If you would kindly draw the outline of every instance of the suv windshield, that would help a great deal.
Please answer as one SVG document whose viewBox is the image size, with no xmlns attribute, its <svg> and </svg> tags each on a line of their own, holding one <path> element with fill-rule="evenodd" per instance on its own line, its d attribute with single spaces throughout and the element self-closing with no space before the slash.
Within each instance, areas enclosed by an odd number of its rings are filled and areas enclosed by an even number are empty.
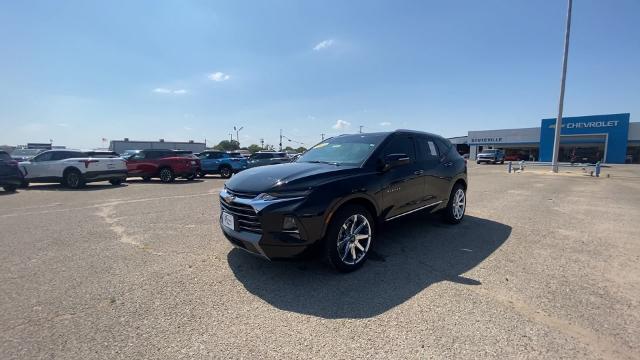
<svg viewBox="0 0 640 360">
<path fill-rule="evenodd" d="M 485 154 L 492 154 L 496 153 L 496 150 L 494 149 L 490 149 L 488 150 L 484 150 L 480 153 Z"/>
<path fill-rule="evenodd" d="M 385 138 L 387 134 L 361 134 L 356 135 L 350 135 L 331 138 L 315 146 L 298 158 L 297 162 L 327 163 L 341 165 L 361 165 L 379 144 Z"/>
</svg>

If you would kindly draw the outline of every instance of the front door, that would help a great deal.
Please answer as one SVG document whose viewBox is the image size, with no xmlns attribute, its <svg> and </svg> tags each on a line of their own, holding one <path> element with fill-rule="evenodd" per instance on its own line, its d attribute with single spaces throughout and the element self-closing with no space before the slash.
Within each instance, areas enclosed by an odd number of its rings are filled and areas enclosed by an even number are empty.
<svg viewBox="0 0 640 360">
<path fill-rule="evenodd" d="M 384 210 L 384 218 L 389 219 L 410 212 L 418 208 L 424 204 L 424 183 L 423 170 L 416 161 L 416 152 L 413 137 L 405 135 L 397 135 L 387 144 L 382 152 L 382 159 L 391 154 L 406 154 L 410 159 L 410 163 L 398 166 L 389 170 L 382 174 L 382 195 Z"/>
</svg>

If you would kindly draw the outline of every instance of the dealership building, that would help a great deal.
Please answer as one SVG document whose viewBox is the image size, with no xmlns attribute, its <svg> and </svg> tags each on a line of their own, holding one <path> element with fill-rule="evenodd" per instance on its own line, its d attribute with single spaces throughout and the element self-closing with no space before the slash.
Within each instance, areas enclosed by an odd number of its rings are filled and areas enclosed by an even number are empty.
<svg viewBox="0 0 640 360">
<path fill-rule="evenodd" d="M 630 122 L 630 113 L 595 115 L 563 118 L 561 131 L 559 161 L 592 162 L 601 161 L 605 163 L 640 163 L 640 122 Z M 503 149 L 508 160 L 520 160 L 550 162 L 552 158 L 555 134 L 555 125 L 556 119 L 542 119 L 540 127 L 512 129 L 469 131 L 467 137 L 461 137 L 449 139 L 457 146 L 459 151 L 464 153 L 468 151 L 470 159 L 475 159 L 476 155 L 485 149 Z"/>
</svg>

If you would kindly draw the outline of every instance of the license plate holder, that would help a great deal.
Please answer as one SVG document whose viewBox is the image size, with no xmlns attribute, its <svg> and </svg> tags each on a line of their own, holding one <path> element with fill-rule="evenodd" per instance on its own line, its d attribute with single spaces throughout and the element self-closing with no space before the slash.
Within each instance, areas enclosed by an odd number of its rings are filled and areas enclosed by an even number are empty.
<svg viewBox="0 0 640 360">
<path fill-rule="evenodd" d="M 222 225 L 230 229 L 231 230 L 235 230 L 235 217 L 231 214 L 225 211 L 222 212 L 221 221 Z"/>
</svg>

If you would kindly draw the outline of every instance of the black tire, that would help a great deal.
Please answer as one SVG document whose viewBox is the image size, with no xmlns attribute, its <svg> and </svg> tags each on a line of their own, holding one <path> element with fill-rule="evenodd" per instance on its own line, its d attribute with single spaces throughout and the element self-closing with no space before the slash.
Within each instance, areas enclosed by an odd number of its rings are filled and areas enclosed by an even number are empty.
<svg viewBox="0 0 640 360">
<path fill-rule="evenodd" d="M 19 186 L 21 188 L 28 188 L 30 184 L 28 181 L 24 180 L 22 181 L 21 182 Z"/>
<path fill-rule="evenodd" d="M 196 176 L 197 176 L 196 173 L 192 173 L 194 174 L 191 174 L 185 177 L 185 178 L 187 181 L 191 181 L 195 180 Z"/>
<path fill-rule="evenodd" d="M 15 192 L 17 190 L 18 186 L 19 185 L 4 185 L 3 188 L 6 192 Z"/>
<path fill-rule="evenodd" d="M 83 177 L 81 173 L 76 169 L 70 169 L 65 172 L 63 178 L 63 185 L 69 188 L 74 189 L 79 189 L 85 186 L 85 182 Z"/>
<path fill-rule="evenodd" d="M 449 200 L 446 207 L 442 211 L 443 220 L 451 224 L 457 224 L 461 222 L 464 218 L 465 213 L 466 209 L 466 192 L 465 187 L 458 183 L 454 186 L 450 195 Z M 462 193 L 462 199 L 459 194 L 460 190 Z M 462 202 L 460 205 L 460 199 Z"/>
<path fill-rule="evenodd" d="M 233 173 L 233 172 L 230 166 L 225 165 L 220 167 L 219 171 L 222 178 L 227 179 L 231 177 Z"/>
<path fill-rule="evenodd" d="M 206 176 L 206 173 L 204 171 L 200 170 L 199 169 L 197 173 L 198 177 L 203 178 L 207 177 Z"/>
<path fill-rule="evenodd" d="M 152 180 L 151 179 L 150 177 L 142 177 L 142 179 L 144 182 L 148 182 Z"/>
<path fill-rule="evenodd" d="M 369 255 L 376 231 L 374 222 L 372 216 L 367 209 L 359 205 L 347 205 L 336 212 L 331 221 L 328 227 L 324 242 L 324 251 L 325 261 L 332 267 L 340 272 L 350 272 L 358 269 L 365 263 Z M 357 240 L 350 231 L 361 229 L 355 235 L 370 236 L 366 239 Z M 354 219 L 356 220 L 356 228 L 350 227 Z M 361 219 L 367 219 L 366 223 Z"/>
<path fill-rule="evenodd" d="M 174 181 L 175 179 L 175 175 L 171 169 L 165 167 L 160 170 L 159 173 L 160 180 L 165 183 L 170 183 Z"/>
<path fill-rule="evenodd" d="M 109 181 L 112 185 L 117 186 L 121 185 L 123 181 L 123 179 L 113 179 L 109 180 Z"/>
<path fill-rule="evenodd" d="M 478 164 L 482 163 L 478 160 L 475 162 Z"/>
</svg>

